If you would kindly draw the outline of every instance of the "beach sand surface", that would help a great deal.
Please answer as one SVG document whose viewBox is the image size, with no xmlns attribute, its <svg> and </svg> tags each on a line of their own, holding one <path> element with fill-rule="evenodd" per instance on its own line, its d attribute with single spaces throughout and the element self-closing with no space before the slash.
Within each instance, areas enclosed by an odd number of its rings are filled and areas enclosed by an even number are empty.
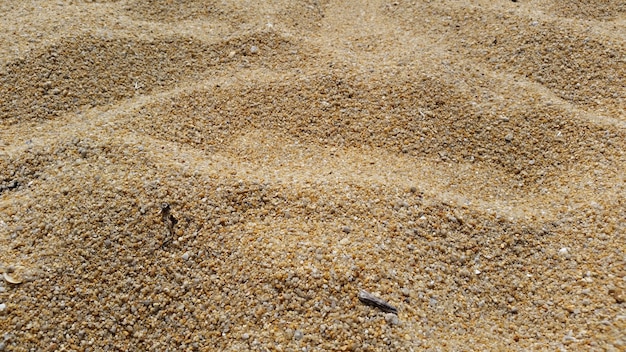
<svg viewBox="0 0 626 352">
<path fill-rule="evenodd" d="M 528 0 L 510 1 L 274 0 L 262 1 L 164 0 L 0 0 L 0 351 L 411 351 L 562 350 L 623 351 L 626 347 L 626 3 L 621 0 L 584 1 Z M 397 308 L 397 316 L 359 302 L 358 293 L 363 289 Z"/>
</svg>

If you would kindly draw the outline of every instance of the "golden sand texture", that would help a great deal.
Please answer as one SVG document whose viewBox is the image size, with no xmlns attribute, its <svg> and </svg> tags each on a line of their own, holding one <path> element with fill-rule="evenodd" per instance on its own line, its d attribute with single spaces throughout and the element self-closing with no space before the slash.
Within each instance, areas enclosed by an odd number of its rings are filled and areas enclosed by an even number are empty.
<svg viewBox="0 0 626 352">
<path fill-rule="evenodd" d="M 508 1 L 336 1 L 318 0 L 222 1 L 124 0 L 96 1 L 0 0 L 0 343 L 0 351 L 266 351 L 625 350 L 626 341 L 626 7 L 621 0 L 583 1 L 528 0 Z M 361 289 L 392 306 L 384 312 L 359 300 Z"/>
</svg>

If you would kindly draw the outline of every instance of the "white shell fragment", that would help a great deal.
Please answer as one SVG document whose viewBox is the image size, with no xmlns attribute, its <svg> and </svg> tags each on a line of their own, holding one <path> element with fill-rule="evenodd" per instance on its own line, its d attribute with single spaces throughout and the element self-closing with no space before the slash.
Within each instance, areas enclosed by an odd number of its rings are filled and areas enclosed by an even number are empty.
<svg viewBox="0 0 626 352">
<path fill-rule="evenodd" d="M 385 312 L 397 314 L 397 308 L 391 305 L 387 302 L 379 298 L 364 290 L 359 290 L 358 297 L 361 302 L 367 305 L 375 307 Z"/>
<path fill-rule="evenodd" d="M 4 274 L 3 272 L 3 277 L 5 281 L 11 284 L 20 284 L 23 282 L 22 280 L 11 275 L 5 272 Z"/>
</svg>

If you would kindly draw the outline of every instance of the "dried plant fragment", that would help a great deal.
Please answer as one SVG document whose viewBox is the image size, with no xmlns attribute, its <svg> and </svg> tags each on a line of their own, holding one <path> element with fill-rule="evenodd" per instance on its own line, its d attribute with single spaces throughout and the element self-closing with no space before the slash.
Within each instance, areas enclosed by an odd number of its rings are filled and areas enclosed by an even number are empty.
<svg viewBox="0 0 626 352">
<path fill-rule="evenodd" d="M 387 302 L 379 298 L 364 290 L 359 290 L 358 297 L 361 302 L 369 306 L 375 307 L 385 312 L 397 314 L 397 308 L 391 305 Z"/>
<path fill-rule="evenodd" d="M 169 203 L 163 203 L 161 207 L 161 215 L 163 223 L 165 224 L 169 232 L 170 236 L 170 240 L 175 237 L 174 236 L 175 232 L 174 233 L 174 228 L 178 221 L 171 213 L 171 207 Z M 167 242 L 166 240 L 164 243 Z"/>
</svg>

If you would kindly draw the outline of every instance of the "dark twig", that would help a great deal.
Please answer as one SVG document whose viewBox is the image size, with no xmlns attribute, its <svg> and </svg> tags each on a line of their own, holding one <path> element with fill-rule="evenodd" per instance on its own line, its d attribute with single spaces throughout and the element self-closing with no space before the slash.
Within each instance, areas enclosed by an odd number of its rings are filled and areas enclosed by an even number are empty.
<svg viewBox="0 0 626 352">
<path fill-rule="evenodd" d="M 161 215 L 163 223 L 165 224 L 168 230 L 170 237 L 170 238 L 163 242 L 163 245 L 170 241 L 174 238 L 175 232 L 174 233 L 174 228 L 178 221 L 171 213 L 171 207 L 169 203 L 163 203 L 161 207 Z"/>
<path fill-rule="evenodd" d="M 397 308 L 391 305 L 387 302 L 375 296 L 364 290 L 359 290 L 358 297 L 361 302 L 369 306 L 375 307 L 385 312 L 397 314 Z"/>
</svg>

